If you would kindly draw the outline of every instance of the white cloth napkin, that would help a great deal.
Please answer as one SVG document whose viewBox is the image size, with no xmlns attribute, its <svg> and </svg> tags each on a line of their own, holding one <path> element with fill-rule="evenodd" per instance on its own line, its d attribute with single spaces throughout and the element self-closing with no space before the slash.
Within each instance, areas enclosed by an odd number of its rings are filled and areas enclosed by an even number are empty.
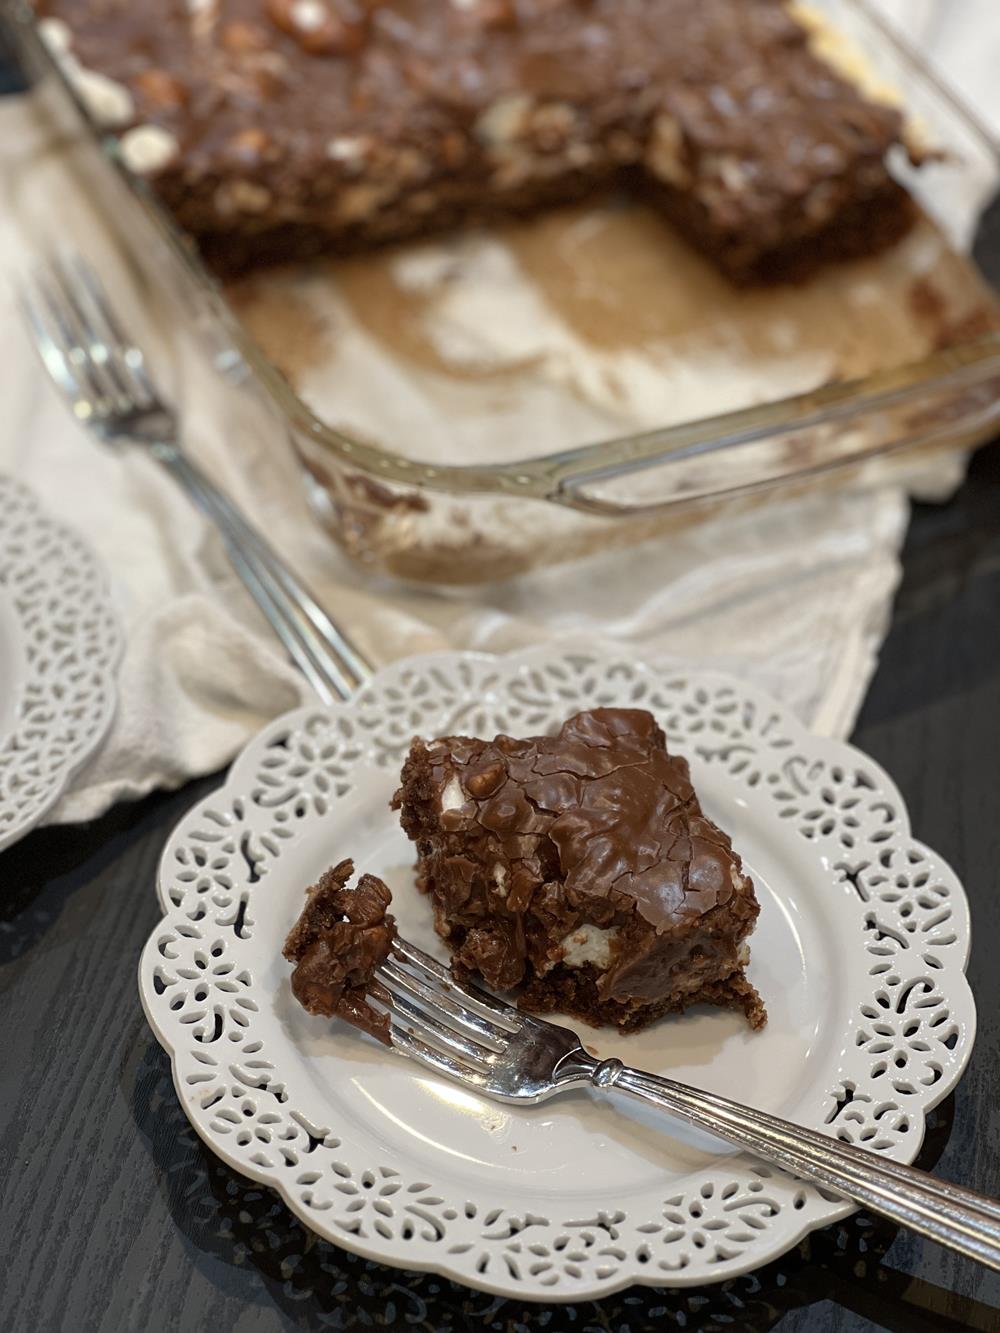
<svg viewBox="0 0 1000 1333">
<path fill-rule="evenodd" d="M 568 637 L 617 641 L 648 661 L 683 660 L 742 674 L 788 702 L 815 731 L 836 736 L 849 733 L 874 667 L 899 572 L 898 554 L 906 526 L 907 500 L 901 489 L 823 495 L 695 529 L 663 541 L 535 574 L 501 586 L 451 593 L 368 587 L 308 516 L 287 444 L 250 414 L 238 423 L 216 420 L 203 402 L 186 403 L 189 447 L 251 517 L 265 527 L 287 558 L 375 663 L 447 646 L 500 652 Z M 1 278 L 24 270 L 33 240 L 17 232 L 10 209 L 0 207 L 0 467 L 31 483 L 51 510 L 77 525 L 102 555 L 110 571 L 127 638 L 117 717 L 105 746 L 49 817 L 54 822 L 86 821 L 118 801 L 182 783 L 221 766 L 269 719 L 311 697 L 227 563 L 219 539 L 156 465 L 136 452 L 110 453 L 85 438 L 38 369 Z M 0 106 L 0 206 L 7 188 L 5 158 L 31 141 L 23 106 Z M 935 479 L 943 490 L 956 479 L 954 467 Z"/>
</svg>

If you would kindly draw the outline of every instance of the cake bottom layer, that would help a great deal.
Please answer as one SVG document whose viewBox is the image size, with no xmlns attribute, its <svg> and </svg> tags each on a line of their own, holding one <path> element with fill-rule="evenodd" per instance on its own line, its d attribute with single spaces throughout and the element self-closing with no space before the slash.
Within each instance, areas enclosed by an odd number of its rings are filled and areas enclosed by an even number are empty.
<svg viewBox="0 0 1000 1333">
<path fill-rule="evenodd" d="M 365 219 L 344 223 L 331 215 L 328 201 L 302 207 L 299 217 L 289 217 L 280 209 L 257 216 L 220 217 L 208 200 L 186 190 L 182 175 L 166 175 L 155 183 L 158 193 L 183 228 L 194 236 L 208 265 L 223 277 L 233 277 L 263 265 L 301 263 L 325 256 L 348 256 L 384 246 L 517 219 L 605 194 L 621 185 L 651 205 L 674 229 L 740 287 L 803 282 L 824 265 L 877 254 L 901 240 L 915 221 L 916 211 L 909 194 L 889 176 L 853 196 L 849 180 L 839 183 L 834 202 L 816 217 L 791 203 L 783 213 L 728 230 L 697 193 L 678 189 L 637 170 L 618 173 L 608 170 L 526 182 L 516 188 L 490 193 L 477 181 L 441 181 L 433 192 L 433 207 L 417 214 L 402 207 L 378 209 Z"/>
<path fill-rule="evenodd" d="M 718 267 L 740 288 L 803 283 L 826 265 L 877 255 L 899 242 L 913 226 L 918 212 L 909 193 L 891 177 L 885 176 L 875 185 L 852 196 L 850 181 L 841 182 L 835 203 L 813 218 L 804 208 L 792 205 L 757 229 L 748 226 L 724 230 L 696 193 L 684 191 L 644 175 L 632 181 L 637 195 L 647 201 L 680 235 Z"/>
<path fill-rule="evenodd" d="M 518 219 L 609 192 L 617 181 L 611 170 L 586 174 L 578 172 L 554 178 L 530 181 L 502 192 L 490 193 L 479 180 L 440 181 L 433 192 L 433 207 L 417 213 L 402 207 L 382 208 L 363 219 L 345 223 L 334 218 L 328 201 L 301 207 L 298 217 L 287 217 L 281 209 L 255 217 L 221 218 L 209 200 L 188 192 L 182 174 L 165 175 L 155 182 L 157 192 L 182 228 L 193 236 L 207 264 L 222 277 L 235 277 L 264 265 L 303 263 L 319 258 L 355 255 L 385 246 Z"/>
<path fill-rule="evenodd" d="M 518 995 L 519 1007 L 538 1013 L 561 1012 L 595 1026 L 612 1025 L 624 1033 L 640 1030 L 666 1014 L 680 1012 L 695 1004 L 705 1004 L 742 1011 L 752 1029 L 761 1029 L 766 1021 L 766 1009 L 758 993 L 740 968 L 725 976 L 704 980 L 692 988 L 682 987 L 654 1001 L 601 999 L 598 993 L 598 972 L 593 966 L 573 967 L 558 965 L 545 975 L 529 980 Z"/>
</svg>

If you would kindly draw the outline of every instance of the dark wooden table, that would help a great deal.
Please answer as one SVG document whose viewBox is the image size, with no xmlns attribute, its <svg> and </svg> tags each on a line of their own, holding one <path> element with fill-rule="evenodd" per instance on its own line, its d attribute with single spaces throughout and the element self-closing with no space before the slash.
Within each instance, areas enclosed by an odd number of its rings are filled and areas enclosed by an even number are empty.
<svg viewBox="0 0 1000 1333">
<path fill-rule="evenodd" d="M 720 1286 L 679 1293 L 638 1288 L 598 1303 L 543 1309 L 476 1294 L 434 1277 L 393 1271 L 353 1257 L 311 1236 L 275 1197 L 231 1172 L 201 1145 L 178 1107 L 166 1058 L 145 1025 L 135 987 L 136 959 L 158 916 L 152 886 L 161 844 L 182 812 L 219 782 L 215 776 L 174 794 L 119 808 L 91 826 L 40 831 L 0 857 L 0 1333 L 122 1333 L 262 1333 L 366 1327 L 487 1332 L 682 1329 L 841 1333 L 878 1328 L 930 1333 L 953 1329 L 1000 1330 L 1000 1278 L 863 1214 L 812 1236 L 780 1262 Z M 950 860 L 965 881 L 973 907 L 974 941 L 969 971 L 981 1024 L 970 1066 L 957 1092 L 932 1114 L 920 1165 L 1000 1197 L 1000 648 L 1000 445 L 978 455 L 966 485 L 947 507 L 917 509 L 905 553 L 905 574 L 881 662 L 854 738 L 896 777 L 918 835 Z M 1000 259 L 1000 237 L 981 236 L 984 259 Z"/>
</svg>

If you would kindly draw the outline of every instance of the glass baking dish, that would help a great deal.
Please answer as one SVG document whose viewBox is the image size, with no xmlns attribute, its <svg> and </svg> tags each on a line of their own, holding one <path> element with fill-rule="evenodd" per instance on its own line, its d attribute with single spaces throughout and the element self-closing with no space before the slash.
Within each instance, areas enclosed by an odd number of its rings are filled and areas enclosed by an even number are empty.
<svg viewBox="0 0 1000 1333">
<path fill-rule="evenodd" d="M 994 296 L 969 257 L 979 218 L 1000 184 L 1000 155 L 990 136 L 858 0 L 823 0 L 799 11 L 853 77 L 905 106 L 913 131 L 934 151 L 918 171 L 902 157 L 895 166 L 925 214 L 913 235 L 885 257 L 830 268 L 804 287 L 736 292 L 639 205 L 606 199 L 500 229 L 409 245 L 370 257 L 264 272 L 224 289 L 144 184 L 122 165 L 115 136 L 97 128 L 47 52 L 26 5 L 5 10 L 19 57 L 33 81 L 31 95 L 82 183 L 87 202 L 126 261 L 136 314 L 164 300 L 199 338 L 215 377 L 266 404 L 296 450 L 316 513 L 343 550 L 372 571 L 441 584 L 476 583 L 626 543 L 824 484 L 859 487 L 915 478 L 930 451 L 966 448 L 995 434 L 1000 416 L 1000 323 Z"/>
</svg>

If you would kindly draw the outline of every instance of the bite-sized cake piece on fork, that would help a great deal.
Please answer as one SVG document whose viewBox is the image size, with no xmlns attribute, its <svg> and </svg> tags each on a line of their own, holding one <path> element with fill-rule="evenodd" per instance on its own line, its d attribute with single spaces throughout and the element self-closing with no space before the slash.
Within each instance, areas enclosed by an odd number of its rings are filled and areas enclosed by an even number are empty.
<svg viewBox="0 0 1000 1333">
<path fill-rule="evenodd" d="M 565 1012 L 588 1022 L 635 1030 L 664 1014 L 701 1002 L 741 1009 L 754 1029 L 766 1022 L 765 1006 L 746 976 L 747 940 L 759 912 L 752 882 L 726 834 L 703 814 L 684 758 L 668 753 L 663 732 L 646 710 L 598 709 L 572 716 L 554 736 L 484 740 L 458 736 L 413 742 L 394 801 L 404 829 L 418 848 L 418 885 L 432 900 L 437 930 L 449 947 L 458 976 L 477 974 L 498 991 L 520 987 L 519 1003 L 528 1010 Z"/>
<path fill-rule="evenodd" d="M 284 958 L 295 964 L 291 980 L 293 994 L 309 1013 L 330 1017 L 340 1017 L 388 1044 L 390 1020 L 365 1002 L 376 968 L 388 958 L 396 933 L 394 918 L 386 912 L 392 896 L 383 881 L 369 874 L 362 875 L 354 888 L 347 887 L 355 869 L 351 860 L 345 860 L 325 872 L 307 892 L 307 900 L 283 947 Z"/>
</svg>

